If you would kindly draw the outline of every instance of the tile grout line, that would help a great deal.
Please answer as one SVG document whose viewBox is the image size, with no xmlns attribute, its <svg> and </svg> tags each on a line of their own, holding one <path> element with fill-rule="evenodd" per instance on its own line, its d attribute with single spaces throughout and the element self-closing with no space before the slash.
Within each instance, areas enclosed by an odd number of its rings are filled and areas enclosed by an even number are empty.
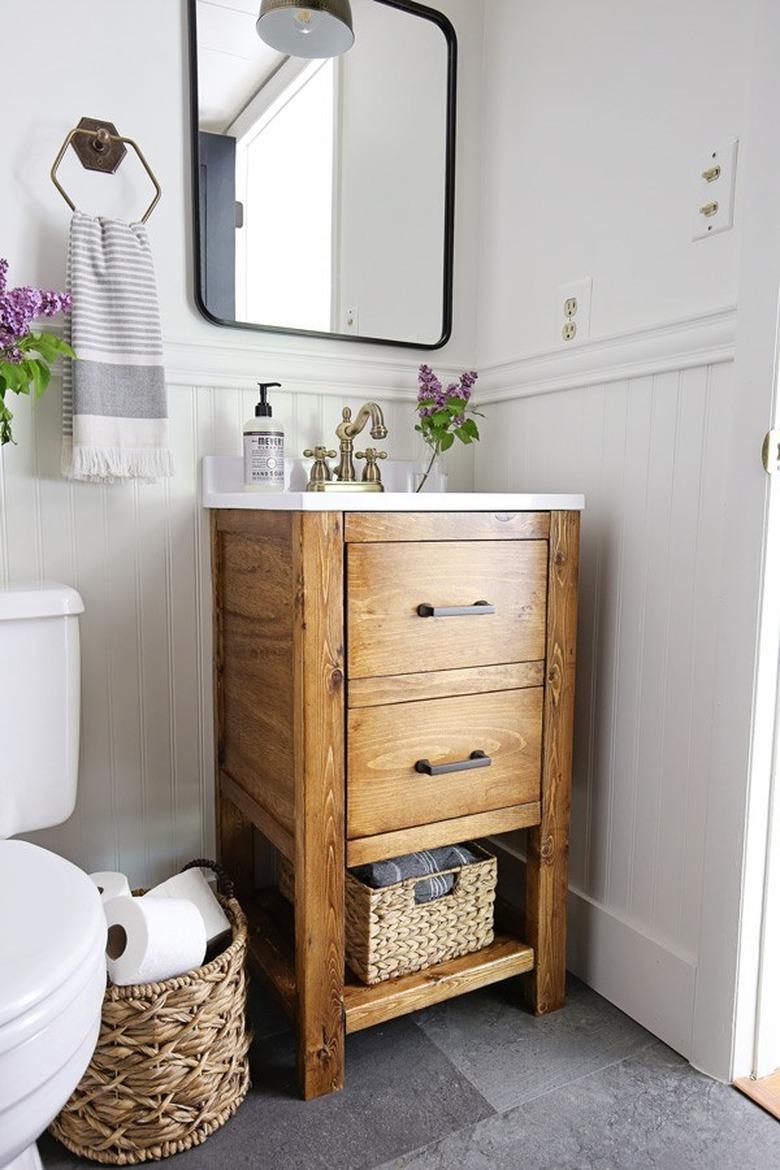
<svg viewBox="0 0 780 1170">
<path fill-rule="evenodd" d="M 654 1044 L 663 1044 L 655 1037 L 651 1036 L 643 1044 L 620 1058 L 571 1080 L 551 1087 L 524 1100 L 500 1109 L 491 1108 L 490 1116 L 457 1128 L 426 1144 L 401 1153 L 374 1165 L 368 1170 L 380 1170 L 384 1167 L 392 1170 L 401 1158 L 417 1158 L 459 1134 L 472 1133 L 485 1122 L 497 1117 L 502 1117 L 513 1111 L 524 1108 L 528 1105 L 580 1081 L 588 1079 L 622 1063 Z M 460 1074 L 476 1089 L 467 1074 L 453 1065 Z"/>
<path fill-rule="evenodd" d="M 648 1038 L 643 1041 L 619 1058 L 607 1062 L 552 1086 L 527 1098 L 519 1100 L 504 1108 L 496 1108 L 484 1097 L 494 1114 L 502 1114 L 547 1094 L 576 1083 L 632 1057 L 653 1043 L 664 1043 L 648 1032 Z M 437 1048 L 458 1073 L 464 1077 L 480 1096 L 484 1096 L 467 1071 L 456 1064 L 433 1036 L 429 1035 L 418 1021 L 414 1020 L 414 1024 Z"/>
</svg>

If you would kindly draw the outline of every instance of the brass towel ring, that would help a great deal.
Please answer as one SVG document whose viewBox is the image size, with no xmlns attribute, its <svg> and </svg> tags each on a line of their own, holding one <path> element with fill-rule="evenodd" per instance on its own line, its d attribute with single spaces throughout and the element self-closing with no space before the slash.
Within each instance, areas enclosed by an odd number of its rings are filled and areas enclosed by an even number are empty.
<svg viewBox="0 0 780 1170">
<path fill-rule="evenodd" d="M 141 222 L 146 223 L 161 198 L 162 190 L 160 184 L 137 143 L 132 139 L 120 135 L 112 123 L 84 117 L 77 126 L 69 131 L 59 151 L 51 169 L 50 176 L 55 187 L 72 210 L 76 211 L 76 206 L 58 180 L 57 172 L 68 148 L 72 144 L 83 166 L 88 169 L 110 174 L 114 174 L 126 154 L 125 146 L 130 146 L 135 152 L 155 189 L 155 195 L 142 217 Z"/>
</svg>

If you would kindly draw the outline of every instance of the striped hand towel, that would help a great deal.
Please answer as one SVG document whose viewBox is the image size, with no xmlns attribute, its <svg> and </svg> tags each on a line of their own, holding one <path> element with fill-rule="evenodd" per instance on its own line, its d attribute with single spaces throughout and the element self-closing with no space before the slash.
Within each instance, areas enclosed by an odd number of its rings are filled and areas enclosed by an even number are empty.
<svg viewBox="0 0 780 1170">
<path fill-rule="evenodd" d="M 73 310 L 67 319 L 66 334 L 79 359 L 66 361 L 63 376 L 63 475 L 73 479 L 107 483 L 130 479 L 149 481 L 172 475 L 172 458 L 169 446 L 167 405 L 159 313 L 153 263 L 146 228 L 141 224 L 128 224 L 75 211 L 72 219 L 68 255 L 68 287 L 73 293 Z"/>
</svg>

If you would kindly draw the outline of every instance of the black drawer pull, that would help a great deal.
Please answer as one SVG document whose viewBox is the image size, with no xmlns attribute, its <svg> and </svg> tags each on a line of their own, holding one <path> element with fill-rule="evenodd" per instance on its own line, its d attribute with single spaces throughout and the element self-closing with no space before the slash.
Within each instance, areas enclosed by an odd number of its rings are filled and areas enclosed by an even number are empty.
<svg viewBox="0 0 780 1170">
<path fill-rule="evenodd" d="M 416 772 L 434 776 L 447 774 L 455 772 L 487 767 L 492 766 L 492 759 L 480 750 L 475 750 L 467 760 L 443 764 L 434 765 L 427 759 L 418 760 L 415 764 Z"/>
<path fill-rule="evenodd" d="M 470 606 L 464 606 L 444 607 L 434 606 L 429 603 L 421 603 L 417 608 L 417 614 L 421 617 L 444 617 L 467 616 L 479 616 L 495 613 L 495 605 L 491 604 L 486 601 L 479 601 Z"/>
</svg>

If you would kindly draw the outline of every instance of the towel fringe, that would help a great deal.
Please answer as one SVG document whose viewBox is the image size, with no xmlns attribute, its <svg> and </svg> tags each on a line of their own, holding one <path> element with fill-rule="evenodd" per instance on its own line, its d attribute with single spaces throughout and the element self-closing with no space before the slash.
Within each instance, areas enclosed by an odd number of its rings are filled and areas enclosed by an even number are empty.
<svg viewBox="0 0 780 1170">
<path fill-rule="evenodd" d="M 134 479 L 152 483 L 173 475 L 173 458 L 169 449 L 135 448 L 100 448 L 74 445 L 67 436 L 63 441 L 61 466 L 63 476 L 71 480 L 110 483 Z"/>
</svg>

